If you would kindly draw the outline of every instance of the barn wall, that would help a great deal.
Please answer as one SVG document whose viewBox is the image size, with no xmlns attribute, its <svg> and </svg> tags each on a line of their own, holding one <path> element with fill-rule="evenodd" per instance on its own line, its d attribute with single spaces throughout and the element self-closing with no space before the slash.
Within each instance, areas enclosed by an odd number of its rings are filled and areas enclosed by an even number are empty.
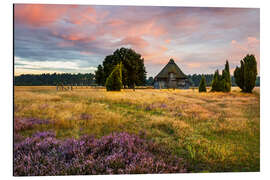
<svg viewBox="0 0 270 180">
<path fill-rule="evenodd" d="M 162 89 L 167 88 L 167 84 L 166 81 L 162 80 L 157 80 L 159 81 L 155 81 L 154 84 L 154 88 L 157 89 Z"/>
<path fill-rule="evenodd" d="M 176 87 L 174 88 L 179 89 L 187 89 L 189 88 L 189 84 L 187 80 L 183 79 L 178 79 L 176 83 Z M 167 89 L 168 87 L 168 82 L 165 80 L 158 80 L 154 82 L 154 88 L 157 89 Z"/>
</svg>

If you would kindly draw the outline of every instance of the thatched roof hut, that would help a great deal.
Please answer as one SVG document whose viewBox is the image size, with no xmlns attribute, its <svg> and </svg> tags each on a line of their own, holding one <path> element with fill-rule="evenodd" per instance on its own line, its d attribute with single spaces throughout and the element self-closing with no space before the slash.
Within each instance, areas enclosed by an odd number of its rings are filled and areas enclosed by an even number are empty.
<svg viewBox="0 0 270 180">
<path fill-rule="evenodd" d="M 185 75 L 174 61 L 175 60 L 171 59 L 170 60 L 166 66 L 162 69 L 154 79 L 154 87 L 158 89 L 169 88 L 177 88 L 181 89 L 185 88 L 189 88 L 189 81 L 187 76 Z"/>
</svg>

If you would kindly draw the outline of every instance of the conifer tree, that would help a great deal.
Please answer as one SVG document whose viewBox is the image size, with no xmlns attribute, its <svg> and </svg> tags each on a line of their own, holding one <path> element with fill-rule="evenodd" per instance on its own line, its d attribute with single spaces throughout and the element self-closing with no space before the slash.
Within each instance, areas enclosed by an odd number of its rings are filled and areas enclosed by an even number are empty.
<svg viewBox="0 0 270 180">
<path fill-rule="evenodd" d="M 219 71 L 217 69 L 214 75 L 212 83 L 212 87 L 211 91 L 215 91 L 230 92 L 231 90 L 231 80 L 229 68 L 229 64 L 228 61 L 226 61 L 225 68 L 224 70 L 223 68 L 222 75 L 219 75 Z"/>
<path fill-rule="evenodd" d="M 236 84 L 241 88 L 243 92 L 252 93 L 252 91 L 255 86 L 256 79 L 257 73 L 257 64 L 255 56 L 247 54 L 241 62 L 241 66 L 236 68 L 234 72 L 234 76 Z"/>
<path fill-rule="evenodd" d="M 207 92 L 206 87 L 206 80 L 204 76 L 202 76 L 202 78 L 200 82 L 199 88 L 199 92 Z"/>
<path fill-rule="evenodd" d="M 230 70 L 228 60 L 226 60 L 226 62 L 224 72 L 223 78 L 225 79 L 224 92 L 230 92 L 231 90 L 231 81 Z"/>
<path fill-rule="evenodd" d="M 214 74 L 214 77 L 213 78 L 211 91 L 219 91 L 220 87 L 219 89 L 219 83 L 220 85 L 219 81 L 220 77 L 219 72 L 217 69 Z"/>
<path fill-rule="evenodd" d="M 105 86 L 106 86 L 107 91 L 120 91 L 122 87 L 122 72 L 121 67 L 122 69 L 122 63 L 121 63 L 117 65 L 116 65 L 113 70 L 109 76 L 106 80 Z"/>
</svg>

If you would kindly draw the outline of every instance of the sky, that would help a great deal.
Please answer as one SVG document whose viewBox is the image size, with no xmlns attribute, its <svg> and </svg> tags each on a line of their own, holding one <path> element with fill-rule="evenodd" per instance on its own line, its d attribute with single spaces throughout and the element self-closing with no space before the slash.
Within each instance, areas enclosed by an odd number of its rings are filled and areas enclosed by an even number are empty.
<svg viewBox="0 0 270 180">
<path fill-rule="evenodd" d="M 207 74 L 213 73 L 217 69 L 222 70 L 227 59 L 229 62 L 232 75 L 234 69 L 247 54 L 254 54 L 258 64 L 258 72 L 260 72 L 260 10 L 256 8 L 239 8 L 173 7 L 144 6 L 66 5 L 24 4 L 15 4 L 14 9 L 14 65 L 15 75 L 24 74 L 55 73 L 94 73 L 98 65 L 102 63 L 105 57 L 121 47 L 132 48 L 143 57 L 148 77 L 157 75 L 172 57 L 185 74 Z"/>
</svg>

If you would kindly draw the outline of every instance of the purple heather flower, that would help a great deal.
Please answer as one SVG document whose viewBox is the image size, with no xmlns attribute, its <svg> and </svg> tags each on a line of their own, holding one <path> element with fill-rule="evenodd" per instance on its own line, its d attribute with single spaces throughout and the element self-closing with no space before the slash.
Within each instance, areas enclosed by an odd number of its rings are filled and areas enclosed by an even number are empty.
<svg viewBox="0 0 270 180">
<path fill-rule="evenodd" d="M 121 174 L 144 173 L 169 173 L 186 172 L 184 165 L 183 160 L 172 155 L 170 151 L 164 149 L 160 146 L 149 141 L 141 139 L 137 136 L 126 133 L 116 133 L 104 136 L 99 139 L 89 136 L 83 136 L 79 139 L 73 139 L 57 140 L 54 132 L 40 132 L 18 143 L 15 143 L 14 152 L 14 175 L 19 176 L 59 175 L 72 175 L 95 174 Z"/>
</svg>

